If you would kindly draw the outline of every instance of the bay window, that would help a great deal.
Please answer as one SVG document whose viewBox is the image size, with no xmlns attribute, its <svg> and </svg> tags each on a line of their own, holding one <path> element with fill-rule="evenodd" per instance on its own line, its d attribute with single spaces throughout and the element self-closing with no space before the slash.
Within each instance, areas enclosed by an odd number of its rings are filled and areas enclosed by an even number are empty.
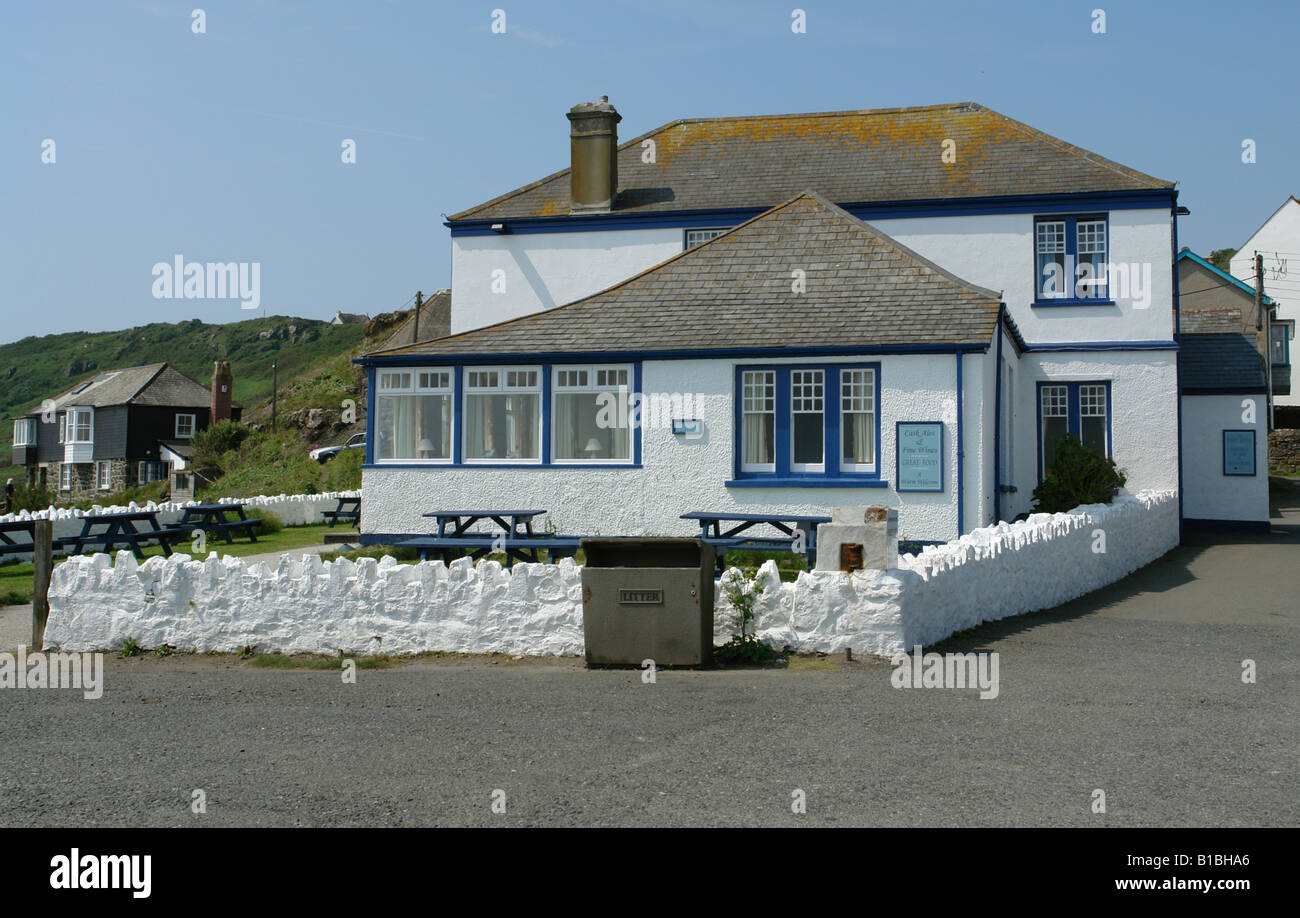
<svg viewBox="0 0 1300 918">
<path fill-rule="evenodd" d="M 464 458 L 468 461 L 496 461 L 541 462 L 541 369 L 537 367 L 501 367 L 491 368 L 473 367 L 464 369 Z"/>
<path fill-rule="evenodd" d="M 632 368 L 628 366 L 558 366 L 553 369 L 551 420 L 552 424 L 551 456 L 553 461 L 590 463 L 609 462 L 628 462 L 631 458 L 632 426 L 629 391 L 632 384 Z"/>
<path fill-rule="evenodd" d="M 374 459 L 379 462 L 399 460 L 432 461 L 450 461 L 452 453 L 452 424 L 453 378 L 452 369 L 431 367 L 379 371 L 377 379 Z"/>
<path fill-rule="evenodd" d="M 73 408 L 68 411 L 67 433 L 69 442 L 86 444 L 93 442 L 93 408 Z"/>
<path fill-rule="evenodd" d="M 13 425 L 13 447 L 19 447 L 37 444 L 37 428 L 35 419 L 17 419 Z"/>
</svg>

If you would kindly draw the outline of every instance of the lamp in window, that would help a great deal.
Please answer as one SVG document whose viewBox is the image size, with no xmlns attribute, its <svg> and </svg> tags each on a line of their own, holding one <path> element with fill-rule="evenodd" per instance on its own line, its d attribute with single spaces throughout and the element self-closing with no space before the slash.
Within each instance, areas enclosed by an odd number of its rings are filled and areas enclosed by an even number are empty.
<svg viewBox="0 0 1300 918">
<path fill-rule="evenodd" d="M 431 458 L 435 450 L 434 445 L 429 438 L 423 438 L 418 445 L 418 449 L 420 453 L 420 458 Z"/>
<path fill-rule="evenodd" d="M 587 455 L 590 460 L 596 458 L 596 454 L 602 452 L 604 448 L 597 438 L 593 437 L 588 440 L 583 450 Z"/>
</svg>

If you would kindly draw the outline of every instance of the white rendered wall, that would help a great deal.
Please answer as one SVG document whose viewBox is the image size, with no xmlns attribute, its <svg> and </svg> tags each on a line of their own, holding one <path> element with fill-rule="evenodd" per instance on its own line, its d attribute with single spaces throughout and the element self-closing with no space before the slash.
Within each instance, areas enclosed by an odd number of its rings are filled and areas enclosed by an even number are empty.
<svg viewBox="0 0 1300 918">
<path fill-rule="evenodd" d="M 1001 293 L 1010 313 L 1026 341 L 1034 344 L 1097 341 L 1171 341 L 1173 336 L 1172 217 L 1167 209 L 1109 211 L 1109 261 L 1150 266 L 1150 299 L 1144 309 L 1133 299 L 1116 299 L 1116 306 L 1030 307 L 1035 298 L 1034 214 L 983 215 L 872 220 L 872 225 L 962 279 Z"/>
<path fill-rule="evenodd" d="M 47 647 L 76 652 L 119 648 L 128 637 L 147 650 L 166 644 L 178 650 L 234 652 L 251 645 L 263 652 L 370 653 L 408 654 L 426 651 L 566 655 L 583 653 L 581 572 L 569 559 L 556 565 L 520 564 L 509 572 L 493 561 L 398 565 L 393 559 L 326 562 L 311 554 L 297 561 L 284 554 L 276 569 L 235 558 L 192 560 L 181 554 L 137 564 L 129 552 L 119 552 L 114 566 L 107 555 L 73 558 L 55 568 L 50 591 L 51 612 L 44 638 Z M 801 573 L 795 583 L 779 583 L 773 561 L 763 565 L 767 588 L 755 605 L 757 635 L 772 644 L 803 652 L 844 650 L 888 656 L 938 642 L 956 632 L 989 621 L 1055 606 L 1115 581 L 1164 554 L 1178 542 L 1177 494 L 1161 491 L 1118 499 L 1114 504 L 1080 507 L 1068 514 L 1039 514 L 1023 522 L 979 529 L 950 544 L 899 558 L 898 567 L 887 571 Z M 723 643 L 733 631 L 734 613 L 719 587 L 714 642 Z"/>
<path fill-rule="evenodd" d="M 608 288 L 683 251 L 684 232 L 680 227 L 639 230 L 461 236 L 451 238 L 452 266 L 451 334 L 455 334 L 562 305 Z M 494 280 L 504 283 L 504 292 L 493 292 Z"/>
<path fill-rule="evenodd" d="M 1188 519 L 1267 522 L 1269 518 L 1269 502 L 1267 464 L 1267 424 L 1265 400 L 1262 395 L 1183 396 L 1183 453 L 1184 517 Z M 1256 433 L 1255 477 L 1223 475 L 1223 433 L 1225 429 L 1253 429 Z M 1243 400 L 1255 401 L 1255 424 L 1242 423 Z"/>
<path fill-rule="evenodd" d="M 1300 330 L 1300 295 L 1280 286 L 1269 287 L 1269 280 L 1280 266 L 1279 259 L 1286 259 L 1288 263 L 1287 281 L 1300 276 L 1300 204 L 1290 198 L 1241 248 L 1230 261 L 1230 273 L 1254 288 L 1255 274 L 1254 256 L 1256 252 L 1264 254 L 1264 291 L 1277 305 L 1277 318 L 1294 321 Z M 1275 397 L 1275 405 L 1300 405 L 1300 386 L 1293 382 L 1291 394 Z M 1292 364 L 1299 362 L 1300 341 L 1293 339 L 1291 343 Z"/>
<path fill-rule="evenodd" d="M 643 366 L 643 393 L 699 393 L 704 436 L 694 441 L 673 435 L 668 427 L 643 428 L 643 468 L 535 468 L 531 469 L 368 467 L 362 471 L 366 508 L 361 524 L 365 533 L 424 533 L 436 527 L 421 514 L 442 508 L 525 505 L 522 509 L 547 509 L 546 520 L 562 533 L 588 535 L 697 535 L 697 524 L 679 519 L 682 513 L 696 510 L 825 514 L 834 506 L 882 504 L 899 507 L 899 534 L 904 538 L 940 541 L 957 536 L 955 356 L 942 354 L 881 357 L 882 407 L 880 457 L 889 488 L 725 487 L 733 476 L 733 395 L 735 360 L 646 361 Z M 899 420 L 944 421 L 944 491 L 940 493 L 896 493 L 895 424 Z M 967 529 L 977 525 L 984 498 L 979 492 L 980 463 L 992 444 L 981 445 L 983 355 L 964 358 Z M 744 364 L 853 363 L 875 362 L 870 355 L 788 361 L 740 361 Z"/>
<path fill-rule="evenodd" d="M 1117 464 L 1127 475 L 1126 491 L 1177 489 L 1178 484 L 1177 381 L 1175 351 L 1134 352 L 1124 351 L 1098 353 L 1030 353 L 1022 355 L 1015 366 L 1016 425 L 1012 483 L 1018 492 L 1003 495 L 1003 514 L 1008 517 L 1032 510 L 1032 493 L 1038 482 L 1038 407 L 1037 384 L 1041 382 L 1111 382 L 1111 450 Z"/>
</svg>

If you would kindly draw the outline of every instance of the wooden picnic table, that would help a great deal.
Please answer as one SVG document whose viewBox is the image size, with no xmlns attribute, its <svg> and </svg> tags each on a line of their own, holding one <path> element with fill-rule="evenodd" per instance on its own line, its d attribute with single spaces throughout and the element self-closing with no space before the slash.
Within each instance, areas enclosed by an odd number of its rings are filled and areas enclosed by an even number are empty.
<svg viewBox="0 0 1300 918">
<path fill-rule="evenodd" d="M 490 520 L 496 523 L 500 530 L 514 537 L 533 536 L 532 519 L 546 513 L 546 510 L 460 510 L 458 511 L 437 511 L 423 514 L 424 517 L 437 519 L 438 525 L 438 537 L 448 537 L 473 536 L 478 534 L 467 532 L 471 527 L 482 520 Z M 492 533 L 479 533 L 490 538 Z M 448 526 L 452 526 L 452 532 L 447 531 Z"/>
<path fill-rule="evenodd" d="M 359 525 L 360 520 L 361 502 L 361 497 L 340 497 L 337 503 L 336 509 L 332 511 L 323 511 L 322 516 L 329 521 L 328 526 L 332 529 L 339 520 L 347 519 L 356 521 Z"/>
<path fill-rule="evenodd" d="M 252 542 L 257 542 L 255 530 L 263 521 L 258 518 L 249 519 L 244 512 L 244 503 L 217 503 L 194 505 L 184 508 L 182 519 L 174 527 L 191 531 L 200 529 L 206 532 L 216 532 L 223 535 L 227 544 L 233 544 L 232 532 L 244 530 Z M 231 520 L 227 515 L 233 513 L 238 517 Z"/>
<path fill-rule="evenodd" d="M 170 542 L 185 538 L 186 532 L 179 527 L 163 527 L 158 524 L 156 511 L 135 511 L 123 513 L 88 515 L 83 518 L 83 530 L 79 535 L 53 540 L 56 548 L 84 549 L 88 545 L 100 545 L 106 553 L 119 545 L 127 545 L 138 559 L 144 559 L 143 546 L 156 541 L 160 545 L 165 556 L 172 554 Z M 145 527 L 137 527 L 136 523 L 148 523 Z"/>
<path fill-rule="evenodd" d="M 801 533 L 808 567 L 812 570 L 816 559 L 816 528 L 818 524 L 831 522 L 831 517 L 819 515 L 785 514 L 751 514 L 736 512 L 718 512 L 697 511 L 683 514 L 681 518 L 699 522 L 701 529 L 701 538 L 716 549 L 719 572 L 723 569 L 726 551 L 740 549 L 794 550 Z M 754 527 L 768 525 L 784 535 L 780 537 L 765 536 L 751 532 Z M 723 530 L 723 523 L 734 524 Z"/>
<path fill-rule="evenodd" d="M 476 533 L 459 536 L 440 536 L 436 535 L 418 536 L 402 540 L 399 545 L 418 549 L 421 560 L 427 560 L 429 552 L 438 552 L 445 564 L 467 553 L 476 561 L 489 554 L 499 551 L 505 553 L 507 569 L 517 561 L 538 563 L 540 551 L 547 551 L 550 562 L 563 557 L 572 557 L 580 546 L 581 537 L 544 534 L 507 535 L 504 531 L 498 534 Z"/>
</svg>

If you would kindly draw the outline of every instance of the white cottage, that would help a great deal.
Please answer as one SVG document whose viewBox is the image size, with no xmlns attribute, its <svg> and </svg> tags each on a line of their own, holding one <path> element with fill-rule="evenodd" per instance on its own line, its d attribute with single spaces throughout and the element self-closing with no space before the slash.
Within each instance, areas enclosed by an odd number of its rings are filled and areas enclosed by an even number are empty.
<svg viewBox="0 0 1300 918">
<path fill-rule="evenodd" d="M 887 504 L 898 508 L 900 537 L 933 542 L 1031 510 L 1031 495 L 1059 437 L 1069 432 L 1117 459 L 1131 490 L 1179 486 L 1179 416 L 1175 271 L 1177 195 L 1174 185 L 1108 161 L 977 105 L 675 122 L 619 145 L 618 114 L 605 99 L 570 110 L 571 167 L 451 218 L 453 287 L 450 337 L 367 355 L 370 384 L 363 537 L 371 542 L 432 530 L 428 510 L 525 506 L 544 508 L 559 531 L 586 534 L 689 534 L 699 530 L 679 517 L 690 510 L 818 514 L 839 505 Z"/>
<path fill-rule="evenodd" d="M 1300 406 L 1300 391 L 1293 392 L 1290 383 L 1291 369 L 1290 352 L 1300 314 L 1300 200 L 1291 195 L 1243 245 L 1230 260 L 1230 273 L 1254 287 L 1256 282 L 1256 256 L 1261 256 L 1264 289 L 1270 294 L 1275 308 L 1271 315 L 1266 315 L 1270 359 L 1269 376 L 1275 405 Z"/>
</svg>

